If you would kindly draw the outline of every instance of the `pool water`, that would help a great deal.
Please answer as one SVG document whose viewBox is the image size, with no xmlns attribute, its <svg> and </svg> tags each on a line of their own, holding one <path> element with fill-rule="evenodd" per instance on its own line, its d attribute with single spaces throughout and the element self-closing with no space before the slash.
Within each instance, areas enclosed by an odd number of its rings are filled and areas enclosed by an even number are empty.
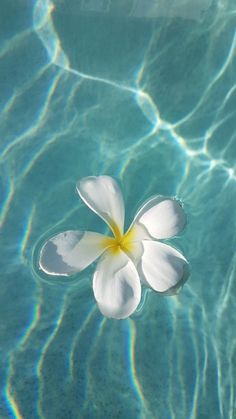
<svg viewBox="0 0 236 419">
<path fill-rule="evenodd" d="M 0 418 L 88 419 L 92 418 L 153 419 L 234 419 L 236 414 L 236 315 L 236 211 L 236 9 L 234 0 L 177 0 L 173 1 L 141 0 L 118 1 L 86 0 L 1 0 L 0 27 L 0 308 Z M 191 266 L 191 276 L 178 296 L 163 297 L 145 289 L 139 309 L 128 319 L 120 321 L 103 317 L 97 308 L 92 291 L 93 265 L 72 279 L 46 276 L 39 271 L 37 263 L 40 246 L 52 234 L 71 229 L 105 232 L 105 224 L 83 204 L 76 191 L 76 182 L 83 176 L 107 174 L 117 179 L 123 191 L 126 204 L 126 226 L 130 223 L 141 202 L 155 194 L 176 197 L 182 201 L 188 218 L 187 227 L 182 235 L 170 241 L 186 256 Z"/>
</svg>

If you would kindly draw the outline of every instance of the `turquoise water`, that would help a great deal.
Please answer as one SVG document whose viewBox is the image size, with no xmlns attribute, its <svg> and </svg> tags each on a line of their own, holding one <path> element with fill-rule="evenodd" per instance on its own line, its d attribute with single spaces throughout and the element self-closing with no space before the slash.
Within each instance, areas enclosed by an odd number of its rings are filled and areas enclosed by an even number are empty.
<svg viewBox="0 0 236 419">
<path fill-rule="evenodd" d="M 53 3 L 48 0 L 1 0 L 0 27 L 0 256 L 0 418 L 86 419 L 91 418 L 152 419 L 234 419 L 236 414 L 236 315 L 235 231 L 236 179 L 236 8 L 233 0 L 143 1 L 58 0 Z M 75 189 L 76 182 L 86 175 L 110 174 L 119 181 L 125 196 L 128 225 L 142 201 L 155 194 L 176 196 L 183 201 L 189 223 L 183 235 L 171 241 L 185 254 L 191 265 L 191 277 L 177 297 L 162 297 L 152 292 L 144 292 L 141 306 L 130 319 L 120 321 L 105 319 L 96 307 L 91 284 L 93 266 L 72 279 L 47 278 L 38 271 L 36 262 L 40 245 L 53 233 L 71 229 L 82 229 L 104 232 L 104 225 L 80 200 Z"/>
</svg>

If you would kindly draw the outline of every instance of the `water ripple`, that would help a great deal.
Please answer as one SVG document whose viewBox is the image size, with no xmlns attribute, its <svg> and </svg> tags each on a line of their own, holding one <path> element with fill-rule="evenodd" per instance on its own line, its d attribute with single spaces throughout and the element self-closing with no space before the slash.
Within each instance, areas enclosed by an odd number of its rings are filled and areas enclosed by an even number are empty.
<svg viewBox="0 0 236 419">
<path fill-rule="evenodd" d="M 229 2 L 216 2 L 207 19 L 200 24 L 191 24 L 179 40 L 174 34 L 169 41 L 162 42 L 168 31 L 178 32 L 181 22 L 153 25 L 138 65 L 121 81 L 95 73 L 93 67 L 87 74 L 80 66 L 73 68 L 66 45 L 55 24 L 58 4 L 49 0 L 38 0 L 33 3 L 33 26 L 9 38 L 1 45 L 0 58 L 2 64 L 31 45 L 40 53 L 34 57 L 37 64 L 27 69 L 28 78 L 11 75 L 12 65 L 10 59 L 3 72 L 12 77 L 11 84 L 1 102 L 0 128 L 1 132 L 1 208 L 0 217 L 2 266 L 8 270 L 1 273 L 1 315 L 5 320 L 0 327 L 2 341 L 3 375 L 4 410 L 0 411 L 0 417 L 33 418 L 116 417 L 173 419 L 209 417 L 233 419 L 235 414 L 235 300 L 235 180 L 235 58 L 236 34 L 234 24 L 236 7 Z M 74 190 L 75 181 L 80 177 L 100 173 L 116 174 L 124 184 L 129 209 L 146 196 L 158 192 L 180 197 L 189 215 L 189 225 L 180 245 L 192 264 L 192 278 L 179 296 L 166 300 L 149 292 L 139 312 L 127 321 L 118 322 L 102 318 L 94 302 L 89 277 L 93 274 L 89 270 L 70 283 L 43 281 L 31 265 L 39 238 L 70 224 L 94 226 L 92 215 L 87 215 Z M 198 73 L 198 49 L 192 46 L 193 38 L 200 39 L 208 45 L 203 52 L 204 71 L 211 76 L 198 85 L 196 74 L 190 75 L 188 64 L 196 53 L 196 68 Z M 193 86 L 193 99 L 188 101 L 188 112 L 168 112 L 163 97 L 174 107 L 188 96 L 189 78 Z M 24 321 L 20 330 L 16 326 L 19 313 L 25 313 Z M 184 64 L 179 54 L 185 47 Z M 172 68 L 173 85 L 168 72 Z M 18 291 L 23 287 L 24 299 Z M 187 83 L 180 90 L 178 83 Z M 175 88 L 174 95 L 167 85 Z M 180 80 L 176 77 L 181 68 Z"/>
<path fill-rule="evenodd" d="M 128 358 L 130 377 L 131 382 L 140 402 L 142 410 L 142 416 L 139 418 L 145 418 L 149 416 L 150 412 L 148 408 L 147 401 L 145 397 L 139 380 L 137 375 L 135 359 L 135 354 L 136 332 L 136 327 L 134 321 L 130 320 L 129 321 L 129 327 L 128 348 Z"/>
</svg>

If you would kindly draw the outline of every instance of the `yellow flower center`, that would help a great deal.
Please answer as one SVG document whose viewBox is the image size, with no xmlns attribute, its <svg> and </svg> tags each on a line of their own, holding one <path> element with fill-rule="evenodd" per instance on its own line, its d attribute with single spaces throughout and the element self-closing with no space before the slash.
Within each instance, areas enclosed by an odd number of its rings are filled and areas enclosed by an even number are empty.
<svg viewBox="0 0 236 419">
<path fill-rule="evenodd" d="M 133 228 L 129 230 L 123 235 L 121 234 L 120 230 L 114 222 L 111 226 L 112 231 L 114 235 L 114 237 L 105 237 L 103 241 L 103 246 L 108 248 L 113 254 L 115 254 L 121 251 L 121 250 L 127 253 L 131 252 L 134 246 L 133 239 L 134 241 L 135 233 L 135 229 Z"/>
</svg>

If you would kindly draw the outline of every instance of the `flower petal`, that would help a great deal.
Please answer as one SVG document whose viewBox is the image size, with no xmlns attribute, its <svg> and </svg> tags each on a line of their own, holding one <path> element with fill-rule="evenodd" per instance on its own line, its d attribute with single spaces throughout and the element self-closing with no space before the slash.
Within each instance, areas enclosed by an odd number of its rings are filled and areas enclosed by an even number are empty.
<svg viewBox="0 0 236 419">
<path fill-rule="evenodd" d="M 40 268 L 48 274 L 53 275 L 69 276 L 84 269 L 93 262 L 96 258 L 102 254 L 106 247 L 103 245 L 105 236 L 99 233 L 75 231 L 66 231 L 55 236 L 48 240 L 41 249 L 39 263 Z"/>
<path fill-rule="evenodd" d="M 184 229 L 186 222 L 186 217 L 184 212 L 180 204 L 177 200 L 172 199 L 161 196 L 155 196 L 147 201 L 141 208 L 136 215 L 132 225 L 140 226 L 144 226 L 149 234 L 154 238 L 159 239 L 163 239 L 171 237 L 176 235 Z"/>
<path fill-rule="evenodd" d="M 108 176 L 93 176 L 84 178 L 78 182 L 77 187 L 78 193 L 85 203 L 107 223 L 115 234 L 119 233 L 122 234 L 124 226 L 124 206 L 123 197 L 119 187 L 116 181 L 112 178 Z"/>
<path fill-rule="evenodd" d="M 143 246 L 143 253 L 138 267 L 138 271 L 144 282 L 157 292 L 169 294 L 175 294 L 187 279 L 189 274 L 188 263 L 182 254 L 172 247 L 162 243 L 149 240 L 145 240 L 142 242 Z"/>
<path fill-rule="evenodd" d="M 124 319 L 131 315 L 135 310 L 140 302 L 141 294 L 141 286 L 138 274 L 132 262 L 125 253 L 119 251 L 114 255 L 108 250 L 98 264 L 93 279 L 93 289 L 95 298 L 101 311 L 106 317 L 110 317 L 118 319 Z"/>
</svg>

